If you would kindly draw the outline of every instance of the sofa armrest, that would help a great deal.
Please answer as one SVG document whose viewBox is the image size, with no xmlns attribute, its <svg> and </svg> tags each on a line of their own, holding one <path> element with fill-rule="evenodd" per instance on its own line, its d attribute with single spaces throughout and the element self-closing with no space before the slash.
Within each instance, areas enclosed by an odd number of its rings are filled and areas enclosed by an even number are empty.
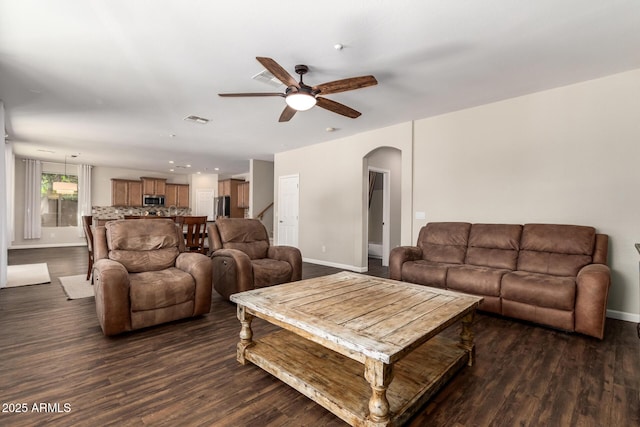
<svg viewBox="0 0 640 427">
<path fill-rule="evenodd" d="M 576 278 L 577 287 L 576 292 L 575 317 L 575 331 L 601 339 L 603 338 L 608 296 L 611 281 L 610 278 L 610 270 L 608 266 L 603 264 L 589 264 L 581 269 Z"/>
<path fill-rule="evenodd" d="M 292 268 L 292 274 L 291 281 L 297 281 L 302 279 L 302 258 L 300 250 L 298 248 L 290 246 L 270 246 L 267 255 L 268 258 L 286 262 L 290 264 Z"/>
<path fill-rule="evenodd" d="M 106 236 L 106 226 L 97 226 L 93 228 L 93 251 L 94 262 L 100 259 L 108 259 L 108 248 Z"/>
<path fill-rule="evenodd" d="M 422 251 L 419 247 L 413 246 L 401 246 L 392 249 L 389 258 L 389 278 L 395 280 L 402 280 L 402 265 L 406 262 L 422 259 Z"/>
<path fill-rule="evenodd" d="M 196 289 L 195 288 L 194 316 L 209 313 L 211 308 L 212 286 L 212 259 L 203 254 L 199 253 L 190 253 L 186 252 L 180 254 L 176 260 L 176 268 L 189 274 L 194 278 Z"/>
<path fill-rule="evenodd" d="M 114 335 L 126 331 L 131 330 L 131 321 L 129 291 L 129 275 L 125 267 L 118 262 L 108 259 L 101 259 L 96 261 L 93 267 L 94 286 L 94 290 L 97 314 L 100 324 L 105 335 Z"/>
<path fill-rule="evenodd" d="M 220 249 L 213 252 L 210 256 L 213 262 L 213 285 L 217 292 L 227 299 L 231 294 L 254 289 L 254 281 L 253 270 L 249 256 L 245 253 L 236 249 Z"/>
</svg>

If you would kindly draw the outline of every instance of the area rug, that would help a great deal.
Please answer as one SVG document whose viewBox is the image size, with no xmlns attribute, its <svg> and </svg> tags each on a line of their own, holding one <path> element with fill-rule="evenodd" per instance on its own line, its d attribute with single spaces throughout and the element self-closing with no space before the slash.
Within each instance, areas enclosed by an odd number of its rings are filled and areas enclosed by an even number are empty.
<svg viewBox="0 0 640 427">
<path fill-rule="evenodd" d="M 64 291 L 70 300 L 77 299 L 86 298 L 94 296 L 94 290 L 90 280 L 86 280 L 86 275 L 77 275 L 73 276 L 67 276 L 59 278 Z"/>
<path fill-rule="evenodd" d="M 39 263 L 37 264 L 11 265 L 7 266 L 7 282 L 6 287 L 15 287 L 48 283 L 52 282 L 51 281 L 47 265 L 46 263 Z"/>
</svg>

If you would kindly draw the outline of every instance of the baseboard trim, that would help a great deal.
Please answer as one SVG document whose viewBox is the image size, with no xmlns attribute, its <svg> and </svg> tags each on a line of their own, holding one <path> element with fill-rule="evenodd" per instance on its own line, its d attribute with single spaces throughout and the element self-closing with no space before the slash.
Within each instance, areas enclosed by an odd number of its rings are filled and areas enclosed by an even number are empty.
<svg viewBox="0 0 640 427">
<path fill-rule="evenodd" d="M 368 243 L 368 255 L 371 259 L 372 258 L 382 259 L 382 253 L 383 247 L 382 249 L 382 244 L 374 243 Z"/>
<path fill-rule="evenodd" d="M 306 262 L 319 265 L 336 268 L 352 271 L 360 273 L 364 273 L 368 271 L 368 267 L 360 267 L 343 264 L 326 261 L 307 258 L 303 258 L 303 261 Z"/>
<path fill-rule="evenodd" d="M 19 249 L 32 249 L 45 248 L 66 247 L 87 246 L 86 242 L 80 242 L 78 243 L 61 243 L 49 244 L 27 245 L 17 245 L 9 246 L 8 250 Z"/>
<path fill-rule="evenodd" d="M 607 312 L 606 316 L 613 319 L 632 322 L 639 323 L 640 323 L 640 314 L 636 314 L 624 312 L 613 310 L 607 310 Z"/>
</svg>

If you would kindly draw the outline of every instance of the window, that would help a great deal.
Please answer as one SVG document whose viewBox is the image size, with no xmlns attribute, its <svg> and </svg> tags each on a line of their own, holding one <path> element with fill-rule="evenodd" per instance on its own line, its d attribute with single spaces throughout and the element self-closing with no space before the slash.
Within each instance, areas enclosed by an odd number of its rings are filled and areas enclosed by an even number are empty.
<svg viewBox="0 0 640 427">
<path fill-rule="evenodd" d="M 42 227 L 67 227 L 71 226 L 76 227 L 78 224 L 78 196 L 77 187 L 78 177 L 75 175 L 71 175 L 43 172 L 41 176 L 41 223 Z M 59 187 L 57 192 L 54 188 L 58 187 L 58 183 L 66 183 L 66 189 L 61 189 Z"/>
</svg>

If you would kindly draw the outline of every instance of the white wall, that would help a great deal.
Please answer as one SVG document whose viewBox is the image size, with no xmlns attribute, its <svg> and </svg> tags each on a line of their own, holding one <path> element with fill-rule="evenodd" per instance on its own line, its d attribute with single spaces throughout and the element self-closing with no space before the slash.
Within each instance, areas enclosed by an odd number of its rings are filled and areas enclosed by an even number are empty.
<svg viewBox="0 0 640 427">
<path fill-rule="evenodd" d="M 379 147 L 394 147 L 401 151 L 402 176 L 401 181 L 402 216 L 401 239 L 409 245 L 411 237 L 411 207 L 412 123 L 405 123 L 324 143 L 275 154 L 275 185 L 274 194 L 278 194 L 277 184 L 280 176 L 298 174 L 300 180 L 299 244 L 303 257 L 309 261 L 361 271 L 367 268 L 367 239 L 366 218 L 368 202 L 368 174 L 365 157 Z M 276 199 L 275 206 L 276 216 L 278 207 Z M 274 230 L 277 242 L 277 226 Z"/>
<path fill-rule="evenodd" d="M 610 236 L 609 262 L 613 281 L 609 301 L 610 312 L 628 320 L 639 320 L 640 306 L 638 267 L 639 256 L 633 244 L 640 241 L 640 199 L 638 195 L 638 162 L 640 155 L 640 70 L 628 72 L 431 118 L 415 121 L 415 140 L 414 211 L 426 211 L 426 220 L 414 220 L 414 241 L 421 226 L 428 221 L 456 221 L 506 223 L 524 223 L 533 222 L 589 225 Z"/>
</svg>

